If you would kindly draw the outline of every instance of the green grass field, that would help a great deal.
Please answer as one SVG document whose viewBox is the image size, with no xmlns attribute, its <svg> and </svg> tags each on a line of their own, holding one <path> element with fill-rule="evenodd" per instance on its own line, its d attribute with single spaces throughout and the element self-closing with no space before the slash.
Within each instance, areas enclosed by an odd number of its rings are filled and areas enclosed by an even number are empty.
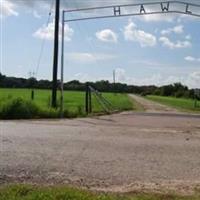
<svg viewBox="0 0 200 200">
<path fill-rule="evenodd" d="M 0 200 L 199 200 L 200 198 L 200 194 L 198 191 L 195 195 L 185 196 L 180 196 L 173 194 L 147 194 L 149 193 L 144 194 L 140 193 L 126 194 L 112 194 L 98 193 L 94 193 L 83 190 L 76 189 L 64 187 L 65 186 L 57 187 L 52 187 L 21 185 L 13 185 L 11 186 L 4 186 L 0 188 Z"/>
<path fill-rule="evenodd" d="M 197 104 L 195 108 L 194 104 L 194 100 L 190 99 L 178 98 L 173 97 L 169 97 L 157 96 L 150 95 L 146 97 L 146 98 L 157 102 L 163 104 L 173 107 L 181 111 L 192 112 L 194 112 L 199 113 L 200 111 L 200 101 L 197 101 Z"/>
<path fill-rule="evenodd" d="M 65 91 L 64 94 L 64 109 L 71 113 L 73 113 L 72 117 L 79 116 L 84 116 L 85 114 L 85 93 L 83 92 L 71 91 Z M 0 92 L 0 116 L 3 105 L 10 101 L 12 101 L 12 99 L 19 98 L 30 101 L 31 99 L 31 90 L 29 89 L 2 89 L 1 87 Z M 122 111 L 123 110 L 129 110 L 133 109 L 133 103 L 126 94 L 121 94 L 103 93 L 103 95 L 107 100 L 111 102 L 114 107 L 118 110 Z M 51 91 L 49 90 L 35 90 L 35 97 L 33 103 L 41 109 L 46 112 L 51 112 L 49 115 L 53 116 L 53 117 L 57 115 L 50 107 L 51 99 Z M 102 107 L 99 104 L 95 98 L 93 96 L 92 101 L 93 113 L 99 113 L 103 111 Z M 60 91 L 59 93 L 58 91 L 58 105 L 59 103 Z M 45 116 L 48 118 L 48 113 Z"/>
</svg>

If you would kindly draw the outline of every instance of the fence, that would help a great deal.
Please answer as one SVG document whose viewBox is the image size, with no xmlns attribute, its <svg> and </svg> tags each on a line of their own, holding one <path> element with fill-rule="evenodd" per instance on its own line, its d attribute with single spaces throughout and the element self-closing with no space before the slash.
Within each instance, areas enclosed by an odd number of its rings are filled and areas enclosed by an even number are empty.
<svg viewBox="0 0 200 200">
<path fill-rule="evenodd" d="M 86 88 L 85 105 L 85 110 L 87 114 L 92 113 L 92 96 L 94 97 L 103 110 L 105 112 L 109 114 L 112 113 L 116 112 L 117 110 L 112 104 L 111 102 L 110 102 L 104 97 L 103 96 L 100 92 L 87 84 L 86 83 Z"/>
</svg>

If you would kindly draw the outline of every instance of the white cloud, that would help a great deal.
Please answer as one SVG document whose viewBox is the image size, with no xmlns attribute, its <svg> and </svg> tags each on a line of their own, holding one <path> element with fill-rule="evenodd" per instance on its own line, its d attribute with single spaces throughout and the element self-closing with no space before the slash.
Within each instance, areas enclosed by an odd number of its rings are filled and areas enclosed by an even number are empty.
<svg viewBox="0 0 200 200">
<path fill-rule="evenodd" d="M 15 4 L 7 0 L 0 0 L 0 18 L 11 16 L 18 16 L 18 13 L 15 9 Z"/>
<path fill-rule="evenodd" d="M 113 59 L 117 56 L 110 54 L 104 54 L 96 53 L 80 52 L 75 52 L 73 53 L 69 53 L 67 54 L 67 58 L 72 61 L 80 63 L 92 63 L 94 62 L 108 60 Z"/>
<path fill-rule="evenodd" d="M 195 61 L 195 58 L 190 56 L 188 56 L 184 58 L 186 61 Z"/>
<path fill-rule="evenodd" d="M 194 22 L 200 20 L 198 19 L 200 18 L 189 15 L 178 15 L 177 22 L 180 23 L 185 23 L 186 21 L 190 22 L 193 21 Z M 196 13 L 198 12 L 196 11 L 195 11 Z"/>
<path fill-rule="evenodd" d="M 163 82 L 163 78 L 160 74 L 156 74 L 145 78 L 134 78 L 133 77 L 132 82 L 138 85 L 159 85 L 157 86 L 161 85 L 162 80 Z"/>
<path fill-rule="evenodd" d="M 167 76 L 164 74 L 157 73 L 153 75 L 148 76 L 138 77 L 131 76 L 127 73 L 125 69 L 121 68 L 118 68 L 115 70 L 116 74 L 116 82 L 127 83 L 125 84 L 136 85 L 154 85 L 159 86 L 176 83 L 176 82 L 180 82 L 185 85 L 186 85 L 190 88 L 199 88 L 200 78 L 200 71 L 194 71 L 188 74 L 184 75 L 171 75 Z M 111 76 L 107 77 L 93 76 L 88 75 L 90 74 L 82 73 L 78 73 L 73 76 L 72 76 L 70 80 L 79 80 L 83 82 L 90 81 L 107 80 L 111 82 L 113 81 L 113 77 Z"/>
<path fill-rule="evenodd" d="M 189 34 L 185 36 L 186 41 L 187 40 L 191 40 L 191 34 L 190 36 Z"/>
<path fill-rule="evenodd" d="M 148 77 L 142 77 L 144 78 L 137 77 L 133 77 L 127 74 L 125 69 L 121 68 L 118 68 L 115 70 L 116 82 L 120 82 L 129 84 L 134 85 L 160 85 L 160 84 L 163 79 L 160 74 L 156 74 L 152 76 Z M 112 81 L 112 77 L 108 79 L 110 80 L 108 81 Z"/>
<path fill-rule="evenodd" d="M 118 38 L 116 33 L 109 29 L 107 29 L 97 32 L 96 33 L 96 37 L 100 40 L 104 42 L 110 42 L 117 43 Z"/>
<path fill-rule="evenodd" d="M 200 71 L 196 71 L 198 72 L 194 72 L 189 75 L 191 78 L 199 82 L 198 83 L 200 82 Z"/>
<path fill-rule="evenodd" d="M 160 37 L 159 40 L 163 45 L 164 46 L 165 46 L 171 49 L 186 48 L 190 47 L 192 46 L 190 42 L 188 41 L 179 41 L 179 40 L 175 42 L 172 42 L 169 38 L 165 37 Z"/>
<path fill-rule="evenodd" d="M 162 22 L 160 21 L 169 22 L 173 22 L 176 16 L 172 14 L 172 15 L 156 14 L 152 15 L 147 15 L 139 16 L 138 19 L 139 19 L 146 22 Z"/>
<path fill-rule="evenodd" d="M 193 62 L 200 62 L 200 58 L 196 58 L 191 56 L 187 56 L 184 58 L 186 61 Z"/>
<path fill-rule="evenodd" d="M 41 17 L 41 15 L 39 15 L 39 14 L 35 9 L 33 12 L 33 16 L 38 19 L 42 18 Z"/>
<path fill-rule="evenodd" d="M 185 85 L 186 85 L 190 88 L 199 88 L 200 78 L 200 71 L 195 71 L 190 73 L 185 76 L 172 75 L 168 76 L 162 75 L 159 73 L 153 75 L 148 77 L 132 77 L 126 74 L 126 72 L 123 68 L 119 68 L 118 71 L 118 75 L 116 79 L 117 82 L 121 82 L 133 85 L 155 85 L 159 86 L 176 83 L 176 82 L 180 82 Z M 110 81 L 112 81 L 112 78 L 110 78 Z"/>
<path fill-rule="evenodd" d="M 129 41 L 133 41 L 138 42 L 140 43 L 141 47 L 150 46 L 155 46 L 157 42 L 157 40 L 155 36 L 149 33 L 145 32 L 142 30 L 137 29 L 137 27 L 135 23 L 130 20 L 129 21 L 128 25 L 124 27 L 124 34 L 125 40 Z"/>
<path fill-rule="evenodd" d="M 33 36 L 40 39 L 53 40 L 54 38 L 54 22 L 52 22 L 47 25 L 49 26 L 44 25 L 40 28 L 34 33 L 33 32 Z M 65 41 L 71 41 L 71 38 L 74 32 L 72 28 L 70 28 L 68 24 L 65 24 Z M 59 26 L 60 30 L 59 29 L 60 36 L 60 40 L 61 38 L 61 30 L 62 32 L 61 22 Z"/>
<path fill-rule="evenodd" d="M 191 88 L 200 88 L 199 84 L 200 82 L 200 71 L 195 71 L 197 72 L 193 72 L 190 74 L 189 75 L 188 79 L 186 79 L 185 84 L 189 86 Z"/>
<path fill-rule="evenodd" d="M 72 79 L 73 80 L 79 80 L 81 82 L 85 82 L 89 80 L 90 80 L 90 78 L 88 74 L 84 73 L 78 73 L 74 75 Z"/>
<path fill-rule="evenodd" d="M 178 34 L 182 34 L 184 31 L 184 26 L 182 25 L 178 25 L 172 28 L 169 28 L 165 30 L 162 30 L 161 33 L 162 35 L 166 35 L 172 33 Z"/>
<path fill-rule="evenodd" d="M 115 78 L 117 82 L 126 82 L 126 74 L 125 70 L 121 68 L 117 68 L 116 70 L 115 68 Z"/>
<path fill-rule="evenodd" d="M 136 64 L 141 64 L 139 65 L 143 64 L 141 65 L 146 66 L 149 68 L 156 69 L 163 69 L 163 67 L 168 67 L 168 65 L 166 64 L 161 63 L 156 61 L 148 60 L 141 60 L 133 59 L 135 60 L 131 60 L 130 63 L 135 65 Z"/>
<path fill-rule="evenodd" d="M 160 73 L 144 78 L 127 78 L 129 79 L 128 83 L 130 84 L 143 85 L 155 85 L 159 86 L 176 83 L 176 82 L 180 82 L 185 85 L 186 85 L 190 88 L 199 88 L 200 78 L 200 71 L 195 71 L 197 72 L 193 72 L 186 76 L 180 76 L 172 75 L 165 77 L 164 75 L 158 74 Z"/>
</svg>

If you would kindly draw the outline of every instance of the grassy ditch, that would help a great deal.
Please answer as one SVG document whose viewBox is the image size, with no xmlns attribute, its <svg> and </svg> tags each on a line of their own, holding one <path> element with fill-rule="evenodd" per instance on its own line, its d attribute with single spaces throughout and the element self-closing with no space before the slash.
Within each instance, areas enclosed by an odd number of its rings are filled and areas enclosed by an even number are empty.
<svg viewBox="0 0 200 200">
<path fill-rule="evenodd" d="M 0 200 L 199 200 L 200 198 L 200 193 L 197 193 L 193 195 L 187 196 L 183 196 L 172 194 L 155 194 L 147 193 L 143 194 L 143 193 L 121 194 L 96 193 L 78 189 L 61 186 L 61 187 L 34 186 L 26 185 L 9 185 L 11 186 L 6 186 L 0 187 Z"/>
<path fill-rule="evenodd" d="M 169 97 L 159 96 L 150 95 L 146 96 L 147 99 L 152 100 L 159 103 L 169 106 L 173 107 L 181 111 L 192 112 L 196 113 L 200 113 L 200 101 L 198 101 L 196 102 L 196 106 L 195 108 L 195 103 L 193 99 L 177 98 L 173 97 Z"/>
</svg>

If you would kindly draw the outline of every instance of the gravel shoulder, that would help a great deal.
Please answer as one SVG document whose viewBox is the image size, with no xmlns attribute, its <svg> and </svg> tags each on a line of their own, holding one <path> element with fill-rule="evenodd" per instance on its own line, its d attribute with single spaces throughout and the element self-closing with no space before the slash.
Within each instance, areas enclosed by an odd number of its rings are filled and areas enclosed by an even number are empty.
<svg viewBox="0 0 200 200">
<path fill-rule="evenodd" d="M 185 116 L 173 114 L 147 113 L 143 113 L 126 112 L 123 113 L 92 118 L 86 118 L 70 120 L 12 121 L 0 121 L 0 184 L 15 183 L 58 184 L 74 185 L 93 190 L 122 192 L 133 191 L 153 191 L 159 192 L 174 191 L 187 194 L 191 192 L 196 188 L 200 188 L 200 117 L 196 116 Z"/>
</svg>

